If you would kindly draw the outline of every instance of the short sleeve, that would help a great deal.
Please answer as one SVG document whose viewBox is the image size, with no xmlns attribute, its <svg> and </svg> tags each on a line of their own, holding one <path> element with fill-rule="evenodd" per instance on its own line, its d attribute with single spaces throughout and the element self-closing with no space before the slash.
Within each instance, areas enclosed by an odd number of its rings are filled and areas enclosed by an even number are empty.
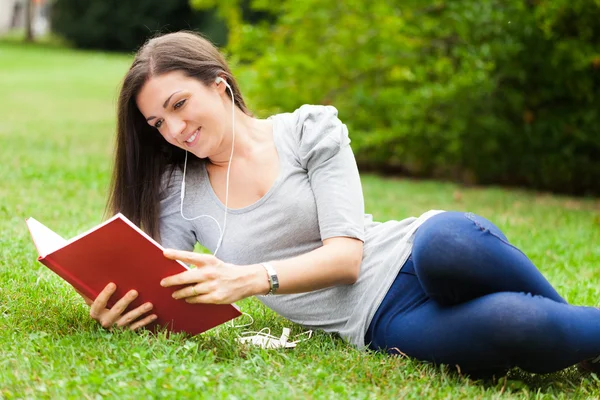
<svg viewBox="0 0 600 400">
<path fill-rule="evenodd" d="M 297 129 L 300 165 L 307 171 L 308 178 L 316 201 L 319 226 L 322 240 L 333 237 L 352 237 L 364 241 L 364 200 L 360 178 L 354 155 L 350 146 L 350 141 L 347 128 L 338 118 L 337 109 L 331 106 L 302 106 L 297 112 L 298 116 Z"/>
<path fill-rule="evenodd" d="M 161 182 L 161 189 L 159 211 L 159 232 L 161 245 L 165 248 L 170 248 L 192 252 L 197 241 L 196 236 L 192 222 L 183 219 L 180 213 L 180 207 L 181 181 L 182 173 L 177 169 L 172 172 L 168 171 L 164 173 Z"/>
</svg>

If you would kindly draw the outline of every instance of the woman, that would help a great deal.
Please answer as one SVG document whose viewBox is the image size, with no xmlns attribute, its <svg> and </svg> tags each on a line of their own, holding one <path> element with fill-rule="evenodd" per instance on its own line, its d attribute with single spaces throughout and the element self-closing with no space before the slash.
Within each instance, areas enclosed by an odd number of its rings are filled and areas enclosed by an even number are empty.
<svg viewBox="0 0 600 400">
<path fill-rule="evenodd" d="M 472 373 L 501 372 L 515 365 L 531 372 L 552 372 L 600 354 L 600 310 L 568 305 L 528 259 L 489 221 L 470 213 L 430 211 L 417 218 L 379 223 L 365 215 L 360 180 L 347 132 L 334 107 L 303 106 L 292 113 L 276 115 L 264 120 L 253 117 L 247 108 L 237 84 L 222 56 L 210 43 L 195 34 L 179 32 L 154 38 L 142 46 L 125 78 L 119 98 L 117 149 L 109 210 L 124 214 L 169 248 L 164 255 L 200 267 L 162 280 L 161 286 L 186 285 L 174 293 L 175 298 L 192 303 L 231 303 L 253 295 L 284 317 L 305 326 L 335 332 L 357 347 L 400 353 L 423 360 L 454 365 Z M 137 293 L 131 291 L 110 310 L 105 305 L 116 288 L 111 284 L 92 302 L 90 314 L 105 327 L 116 325 L 137 329 L 154 320 L 151 303 L 122 314 Z M 191 252 L 198 241 L 215 254 L 203 255 Z"/>
</svg>

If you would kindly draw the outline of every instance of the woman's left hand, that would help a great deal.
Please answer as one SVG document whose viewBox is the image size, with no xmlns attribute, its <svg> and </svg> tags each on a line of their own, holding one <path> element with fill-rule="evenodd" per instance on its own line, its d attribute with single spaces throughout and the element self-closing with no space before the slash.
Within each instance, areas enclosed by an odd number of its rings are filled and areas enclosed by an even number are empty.
<svg viewBox="0 0 600 400">
<path fill-rule="evenodd" d="M 159 283 L 164 287 L 188 285 L 172 293 L 175 299 L 182 299 L 189 303 L 231 304 L 239 300 L 268 291 L 268 278 L 263 268 L 259 265 L 240 266 L 226 263 L 211 255 L 170 249 L 166 249 L 164 253 L 165 257 L 196 266 L 196 268 L 165 278 Z"/>
</svg>

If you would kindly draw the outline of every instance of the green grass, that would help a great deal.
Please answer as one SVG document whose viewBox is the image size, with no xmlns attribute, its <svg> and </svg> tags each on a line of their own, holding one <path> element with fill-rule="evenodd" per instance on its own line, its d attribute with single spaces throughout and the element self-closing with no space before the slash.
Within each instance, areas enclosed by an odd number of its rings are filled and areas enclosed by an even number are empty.
<svg viewBox="0 0 600 400">
<path fill-rule="evenodd" d="M 88 308 L 68 285 L 36 261 L 36 253 L 23 219 L 33 216 L 67 238 L 101 222 L 108 182 L 114 129 L 116 89 L 131 60 L 126 56 L 66 50 L 56 46 L 26 46 L 8 41 L 0 42 L 0 315 L 0 398 L 95 398 L 105 396 L 124 398 L 164 397 L 183 398 L 513 398 L 581 398 L 600 397 L 596 376 L 582 376 L 573 369 L 540 377 L 512 370 L 507 380 L 481 381 L 467 380 L 446 367 L 437 367 L 403 358 L 357 351 L 336 337 L 322 333 L 291 351 L 269 351 L 235 345 L 236 330 L 225 325 L 195 338 L 124 332 L 106 332 L 88 317 Z M 592 199 L 579 199 L 497 188 L 465 188 L 448 183 L 385 179 L 365 174 L 363 182 L 367 208 L 378 220 L 400 219 L 432 209 L 467 210 L 484 215 L 498 224 L 515 244 L 523 249 L 557 288 L 572 304 L 600 305 L 600 202 Z M 252 299 L 241 302 L 242 309 L 255 317 L 254 330 L 268 325 L 275 333 L 290 325 L 297 334 L 302 328 L 283 320 Z"/>
</svg>

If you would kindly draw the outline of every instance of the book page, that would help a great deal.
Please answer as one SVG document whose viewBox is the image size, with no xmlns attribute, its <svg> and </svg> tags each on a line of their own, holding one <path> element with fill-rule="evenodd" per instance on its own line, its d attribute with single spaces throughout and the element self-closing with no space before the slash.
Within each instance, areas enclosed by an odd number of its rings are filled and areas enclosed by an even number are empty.
<svg viewBox="0 0 600 400">
<path fill-rule="evenodd" d="M 55 251 L 64 246 L 68 242 L 66 240 L 33 218 L 28 218 L 26 221 L 28 227 L 39 254 L 41 257 L 45 257 L 46 255 Z"/>
</svg>

